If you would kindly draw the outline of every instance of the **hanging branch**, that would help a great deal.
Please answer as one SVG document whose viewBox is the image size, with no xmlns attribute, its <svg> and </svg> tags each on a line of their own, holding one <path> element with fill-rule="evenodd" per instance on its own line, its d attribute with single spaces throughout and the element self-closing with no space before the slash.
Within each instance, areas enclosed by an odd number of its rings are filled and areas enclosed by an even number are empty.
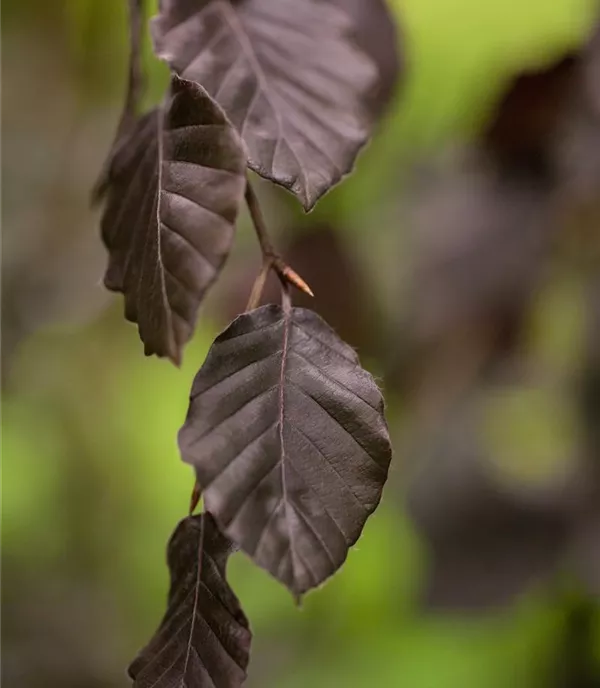
<svg viewBox="0 0 600 688">
<path fill-rule="evenodd" d="M 153 52 L 170 65 L 171 79 L 162 104 L 143 115 L 138 111 L 144 84 L 142 69 L 143 0 L 129 0 L 130 42 L 127 95 L 113 144 L 93 197 L 104 202 L 100 233 L 109 254 L 104 286 L 123 295 L 126 319 L 137 324 L 145 354 L 166 357 L 179 366 L 185 347 L 194 334 L 202 301 L 219 275 L 233 244 L 238 213 L 244 196 L 262 253 L 262 264 L 251 293 L 247 311 L 217 336 L 193 383 L 186 420 L 177 437 L 182 459 L 194 468 L 195 480 L 189 503 L 189 516 L 179 523 L 167 547 L 171 584 L 166 613 L 154 636 L 128 668 L 134 688 L 182 686 L 240 688 L 246 679 L 251 637 L 248 621 L 226 578 L 227 558 L 239 549 L 288 588 L 296 600 L 337 572 L 379 503 L 392 455 L 381 390 L 353 351 L 313 310 L 292 307 L 291 285 L 313 297 L 312 290 L 275 250 L 247 169 L 293 192 L 306 211 L 350 172 L 377 119 L 372 97 L 384 85 L 379 72 L 397 75 L 393 23 L 382 0 L 362 0 L 347 7 L 315 0 L 279 0 L 274 3 L 173 0 L 162 2 L 152 22 Z M 257 308 L 271 269 L 282 284 L 282 304 Z M 387 60 L 378 59 L 383 36 L 387 36 Z M 202 498 L 203 515 L 192 515 Z"/>
</svg>

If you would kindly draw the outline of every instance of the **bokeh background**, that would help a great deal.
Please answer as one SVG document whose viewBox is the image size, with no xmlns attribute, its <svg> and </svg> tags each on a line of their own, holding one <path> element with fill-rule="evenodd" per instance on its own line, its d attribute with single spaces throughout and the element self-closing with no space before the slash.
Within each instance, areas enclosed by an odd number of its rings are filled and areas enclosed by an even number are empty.
<svg viewBox="0 0 600 688">
<path fill-rule="evenodd" d="M 313 306 L 351 343 L 385 389 L 396 456 L 382 503 L 341 571 L 297 609 L 288 593 L 239 554 L 230 561 L 231 581 L 253 626 L 254 640 L 248 685 L 259 688 L 507 688 L 597 688 L 600 684 L 600 139 L 600 42 L 595 33 L 600 7 L 590 0 L 391 0 L 403 65 L 396 96 L 355 173 L 305 217 L 285 193 L 260 184 L 266 215 L 280 250 L 317 293 Z M 161 620 L 167 589 L 165 542 L 187 508 L 193 475 L 178 457 L 175 436 L 184 418 L 191 381 L 215 335 L 243 308 L 261 259 L 247 219 L 241 218 L 236 249 L 207 304 L 181 369 L 144 356 L 136 331 L 122 318 L 122 301 L 100 286 L 106 258 L 89 196 L 113 136 L 124 94 L 127 56 L 126 3 L 122 0 L 3 0 L 2 15 L 2 672 L 7 688 L 115 688 L 129 684 L 124 669 Z M 145 44 L 150 104 L 158 99 L 168 75 Z"/>
</svg>

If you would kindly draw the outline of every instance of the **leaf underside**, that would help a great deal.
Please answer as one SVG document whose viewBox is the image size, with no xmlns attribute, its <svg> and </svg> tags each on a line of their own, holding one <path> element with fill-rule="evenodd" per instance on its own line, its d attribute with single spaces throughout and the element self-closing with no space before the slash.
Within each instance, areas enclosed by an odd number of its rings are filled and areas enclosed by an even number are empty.
<svg viewBox="0 0 600 688">
<path fill-rule="evenodd" d="M 169 542 L 167 556 L 171 579 L 167 611 L 154 637 L 127 669 L 137 688 L 235 688 L 242 685 L 246 677 L 251 637 L 248 622 L 235 595 L 226 581 L 226 565 L 228 557 L 234 550 L 233 546 L 218 530 L 210 514 L 206 513 L 181 520 Z"/>
<path fill-rule="evenodd" d="M 245 189 L 245 157 L 241 140 L 219 107 L 199 85 L 174 77 L 164 108 L 151 111 L 139 119 L 130 134 L 120 140 L 111 156 L 108 173 L 101 192 L 106 196 L 101 226 L 102 238 L 109 252 L 109 263 L 104 280 L 107 289 L 124 293 L 126 319 L 137 323 L 147 355 L 167 356 L 175 363 L 180 363 L 183 347 L 192 335 L 201 301 L 220 271 L 233 243 L 235 222 Z"/>
<path fill-rule="evenodd" d="M 183 459 L 194 466 L 207 509 L 214 515 L 222 531 L 297 596 L 318 585 L 337 570 L 360 535 L 366 519 L 376 509 L 387 475 L 391 453 L 381 394 L 372 377 L 359 366 L 357 355 L 314 312 L 297 307 L 288 311 L 271 304 L 238 317 L 216 340 L 194 382 L 187 419 L 178 436 Z"/>
<path fill-rule="evenodd" d="M 354 17 L 343 8 L 322 0 L 246 0 L 242 2 L 227 0 L 162 0 L 160 13 L 152 22 L 155 51 L 180 76 L 200 83 L 221 105 L 245 141 L 249 153 L 248 165 L 258 174 L 289 189 L 299 198 L 306 210 L 310 210 L 321 196 L 351 170 L 357 154 L 368 138 L 373 117 L 371 99 L 378 82 L 378 69 L 373 59 L 359 47 L 355 39 Z"/>
</svg>

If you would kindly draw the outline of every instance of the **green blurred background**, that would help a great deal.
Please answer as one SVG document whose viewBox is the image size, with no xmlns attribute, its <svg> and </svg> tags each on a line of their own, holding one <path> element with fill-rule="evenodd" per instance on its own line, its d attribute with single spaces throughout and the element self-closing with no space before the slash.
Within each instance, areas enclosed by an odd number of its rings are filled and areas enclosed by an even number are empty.
<svg viewBox="0 0 600 688">
<path fill-rule="evenodd" d="M 179 459 L 175 437 L 185 415 L 191 381 L 216 333 L 226 324 L 220 304 L 230 297 L 225 286 L 211 298 L 181 369 L 144 357 L 135 329 L 123 321 L 121 298 L 106 294 L 100 283 L 106 258 L 98 233 L 99 214 L 89 208 L 89 194 L 109 146 L 119 113 L 126 77 L 126 3 L 122 0 L 6 0 L 2 3 L 3 357 L 2 442 L 3 669 L 9 688 L 126 686 L 125 666 L 153 632 L 163 612 L 168 580 L 164 559 L 166 540 L 188 505 L 192 475 Z M 404 467 L 410 461 L 410 409 L 392 394 L 388 414 L 397 445 L 389 488 L 342 570 L 321 589 L 308 595 L 300 611 L 284 589 L 238 554 L 230 564 L 232 582 L 255 631 L 249 685 L 264 688 L 326 687 L 489 688 L 552 686 L 573 599 L 538 586 L 493 613 L 471 616 L 425 612 L 417 602 L 429 559 L 403 507 Z M 286 227 L 327 224 L 360 264 L 375 302 L 387 313 L 412 259 L 401 224 L 402 197 L 416 163 L 433 153 L 474 136 L 511 78 L 522 69 L 542 67 L 586 41 L 597 15 L 597 3 L 584 0 L 392 0 L 405 67 L 397 98 L 352 178 L 331 193 L 311 217 L 303 219 L 280 193 L 268 198 L 267 211 L 279 241 L 286 242 Z M 570 273 L 551 282 L 533 327 L 537 356 L 558 368 L 570 365 L 581 350 L 580 283 Z M 504 469 L 528 476 L 556 455 L 558 444 L 574 442 L 572 428 L 556 436 L 556 411 L 543 407 L 540 421 L 530 407 L 499 419 L 490 435 L 507 457 Z M 255 272 L 260 260 L 246 217 L 240 223 L 238 246 L 221 279 L 232 284 L 243 267 Z M 167 72 L 146 47 L 151 103 L 159 97 Z M 363 362 L 379 377 L 385 374 L 383 359 L 367 350 Z M 594 652 L 600 658 L 600 631 L 593 632 Z"/>
</svg>

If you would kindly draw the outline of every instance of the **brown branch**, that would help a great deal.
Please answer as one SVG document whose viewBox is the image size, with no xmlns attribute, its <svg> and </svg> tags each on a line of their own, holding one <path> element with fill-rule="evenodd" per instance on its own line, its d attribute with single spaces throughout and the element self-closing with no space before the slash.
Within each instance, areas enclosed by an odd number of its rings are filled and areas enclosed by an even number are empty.
<svg viewBox="0 0 600 688">
<path fill-rule="evenodd" d="M 261 269 L 254 283 L 246 309 L 248 311 L 255 309 L 258 305 L 264 288 L 269 271 L 271 268 L 271 263 L 268 259 L 264 259 Z"/>
<path fill-rule="evenodd" d="M 246 185 L 245 198 L 262 252 L 264 257 L 271 257 L 275 255 L 275 251 L 269 237 L 265 222 L 258 199 L 249 179 Z"/>
<path fill-rule="evenodd" d="M 289 284 L 309 295 L 315 296 L 308 285 L 283 259 L 276 251 L 269 236 L 259 202 L 251 183 L 247 179 L 245 198 L 263 257 L 263 264 L 254 284 L 248 304 L 247 311 L 257 307 L 264 287 L 269 270 L 273 270 L 277 275 L 284 288 Z"/>
</svg>

